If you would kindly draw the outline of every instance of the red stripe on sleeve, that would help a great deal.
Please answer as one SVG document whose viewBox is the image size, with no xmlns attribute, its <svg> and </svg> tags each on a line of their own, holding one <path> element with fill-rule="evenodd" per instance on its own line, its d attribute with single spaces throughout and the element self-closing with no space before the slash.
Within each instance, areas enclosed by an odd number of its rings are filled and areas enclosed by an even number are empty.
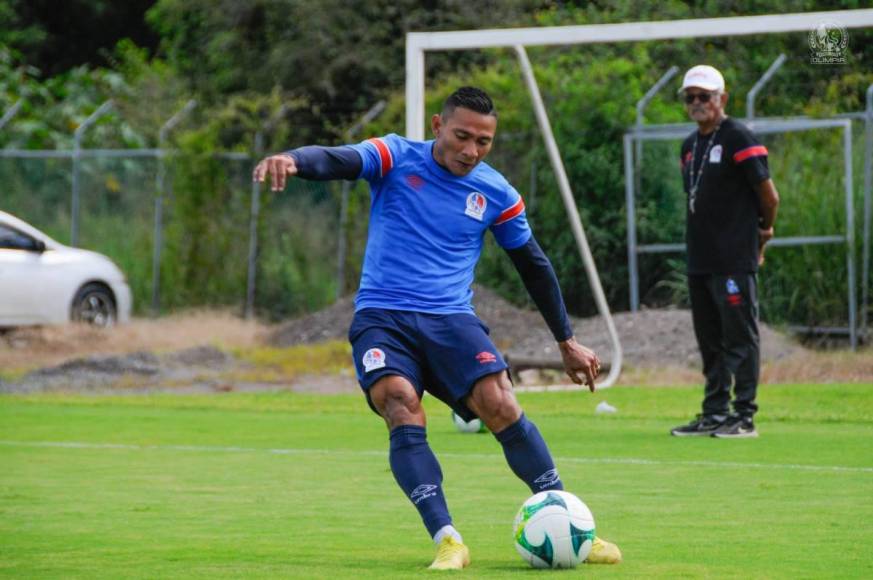
<svg viewBox="0 0 873 580">
<path fill-rule="evenodd" d="M 765 146 L 761 145 L 755 145 L 742 150 L 734 154 L 733 159 L 735 163 L 739 163 L 751 157 L 763 156 L 767 156 L 768 152 Z"/>
<path fill-rule="evenodd" d="M 685 166 L 691 159 L 692 154 L 689 150 L 684 156 L 684 157 L 680 156 L 680 168 L 684 169 Z"/>
<path fill-rule="evenodd" d="M 385 143 L 379 138 L 372 138 L 368 140 L 374 144 L 378 151 L 381 162 L 380 175 L 383 177 L 390 171 L 393 166 L 393 160 L 389 149 Z"/>
<path fill-rule="evenodd" d="M 493 225 L 500 225 L 511 220 L 521 214 L 525 208 L 522 197 L 512 206 L 501 213 L 495 221 Z"/>
</svg>

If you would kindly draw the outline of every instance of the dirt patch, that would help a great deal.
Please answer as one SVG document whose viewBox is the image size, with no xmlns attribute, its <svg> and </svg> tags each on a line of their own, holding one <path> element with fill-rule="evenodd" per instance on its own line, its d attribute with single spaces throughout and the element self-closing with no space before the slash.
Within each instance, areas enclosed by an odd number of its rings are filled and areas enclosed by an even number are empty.
<svg viewBox="0 0 873 580">
<path fill-rule="evenodd" d="M 624 363 L 629 366 L 660 366 L 697 367 L 700 360 L 693 331 L 690 311 L 678 309 L 658 309 L 613 314 L 613 319 L 624 353 Z M 473 302 L 477 315 L 489 326 L 495 345 L 511 357 L 560 361 L 560 357 L 553 338 L 539 312 L 516 307 L 487 288 L 475 286 Z M 268 342 L 274 346 L 283 347 L 326 340 L 345 340 L 354 312 L 353 300 L 346 298 L 321 311 L 283 324 L 267 336 Z M 612 347 L 606 323 L 600 316 L 591 318 L 570 318 L 578 340 L 598 353 L 604 361 L 612 361 Z M 761 324 L 762 361 L 782 360 L 805 350 L 788 338 Z"/>
<path fill-rule="evenodd" d="M 0 370 L 27 369 L 56 365 L 74 358 L 84 358 L 95 355 L 125 355 L 136 352 L 171 352 L 202 345 L 220 345 L 224 347 L 257 346 L 270 327 L 255 321 L 245 321 L 229 312 L 219 311 L 192 311 L 154 319 L 136 319 L 130 323 L 105 330 L 77 324 L 21 328 L 0 335 Z"/>
<path fill-rule="evenodd" d="M 129 390 L 153 389 L 167 385 L 178 384 L 190 387 L 196 386 L 208 390 L 223 384 L 222 373 L 236 364 L 232 357 L 214 347 L 202 346 L 160 356 L 150 352 L 136 352 L 125 355 L 95 356 L 73 359 L 58 365 L 46 367 L 26 374 L 19 380 L 0 386 L 0 391 L 13 392 L 64 391 L 100 391 L 110 388 L 123 388 Z"/>
<path fill-rule="evenodd" d="M 24 329 L 0 336 L 0 392 L 75 391 L 93 393 L 212 393 L 281 390 L 312 393 L 336 393 L 359 392 L 351 363 L 337 374 L 294 376 L 238 359 L 231 354 L 238 348 L 283 347 L 345 339 L 353 314 L 353 299 L 346 298 L 318 312 L 272 327 L 242 320 L 227 313 L 190 313 L 153 320 L 141 320 L 106 331 L 74 326 Z M 615 314 L 613 318 L 624 352 L 624 369 L 619 384 L 670 385 L 700 383 L 700 363 L 689 310 L 665 309 Z M 873 376 L 873 350 L 828 352 L 809 351 L 766 325 L 762 325 L 762 382 L 869 382 Z M 538 312 L 515 307 L 486 288 L 475 287 L 474 303 L 478 315 L 486 322 L 498 347 L 510 357 L 560 362 L 552 336 Z M 571 320 L 579 340 L 599 353 L 603 360 L 612 361 L 611 345 L 605 322 L 599 317 Z M 519 383 L 538 385 L 567 381 L 560 370 L 522 372 Z"/>
</svg>

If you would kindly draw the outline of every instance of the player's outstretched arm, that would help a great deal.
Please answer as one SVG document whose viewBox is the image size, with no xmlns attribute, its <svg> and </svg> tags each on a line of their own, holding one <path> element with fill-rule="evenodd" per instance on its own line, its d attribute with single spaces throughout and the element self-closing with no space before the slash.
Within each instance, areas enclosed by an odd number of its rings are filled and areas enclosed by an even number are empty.
<svg viewBox="0 0 873 580">
<path fill-rule="evenodd" d="M 253 181 L 263 183 L 268 175 L 270 177 L 271 187 L 272 191 L 283 191 L 288 177 L 296 175 L 298 171 L 296 161 L 293 156 L 286 153 L 282 153 L 269 156 L 260 161 L 256 166 L 253 172 Z"/>
<path fill-rule="evenodd" d="M 303 179 L 323 181 L 330 180 L 355 180 L 360 176 L 363 164 L 360 154 L 348 146 L 333 147 L 313 146 L 304 146 L 291 151 L 267 157 L 258 164 L 253 173 L 253 180 L 263 182 L 269 175 L 273 191 L 283 190 L 289 177 L 296 176 Z"/>
</svg>

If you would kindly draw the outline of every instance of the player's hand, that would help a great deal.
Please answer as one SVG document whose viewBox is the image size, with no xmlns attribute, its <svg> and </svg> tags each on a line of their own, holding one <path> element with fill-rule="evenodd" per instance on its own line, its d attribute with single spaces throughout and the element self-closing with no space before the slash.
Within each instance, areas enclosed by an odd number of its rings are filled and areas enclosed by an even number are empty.
<svg viewBox="0 0 873 580">
<path fill-rule="evenodd" d="M 571 338 L 566 341 L 558 343 L 566 373 L 575 384 L 587 384 L 591 392 L 595 392 L 595 379 L 600 372 L 601 364 L 599 357 L 590 349 L 576 342 L 575 338 Z"/>
<path fill-rule="evenodd" d="M 764 252 L 765 246 L 774 236 L 774 229 L 771 225 L 771 227 L 767 229 L 763 229 L 759 228 L 759 239 L 758 262 L 758 266 L 763 265 L 764 261 Z"/>
<path fill-rule="evenodd" d="M 287 154 L 278 154 L 267 157 L 258 163 L 253 172 L 253 181 L 259 182 L 263 183 L 269 174 L 272 191 L 283 191 L 288 177 L 291 177 L 297 174 L 297 169 L 295 161 L 293 157 Z"/>
</svg>

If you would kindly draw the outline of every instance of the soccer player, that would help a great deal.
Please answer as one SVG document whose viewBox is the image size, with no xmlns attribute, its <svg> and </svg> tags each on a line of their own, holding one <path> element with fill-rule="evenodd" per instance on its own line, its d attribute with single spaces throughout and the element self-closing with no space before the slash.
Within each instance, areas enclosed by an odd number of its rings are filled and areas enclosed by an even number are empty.
<svg viewBox="0 0 873 580">
<path fill-rule="evenodd" d="M 443 492 L 441 468 L 426 439 L 426 418 L 421 402 L 424 390 L 441 400 L 467 422 L 478 416 L 498 439 L 511 470 L 534 492 L 564 489 L 548 448 L 536 426 L 525 416 L 514 395 L 504 359 L 489 337 L 489 330 L 473 313 L 470 288 L 487 229 L 508 253 L 558 343 L 567 374 L 576 384 L 586 383 L 592 392 L 601 363 L 595 353 L 575 340 L 554 270 L 532 235 L 526 219 L 522 198 L 500 173 L 482 162 L 492 147 L 498 118 L 491 98 L 482 90 L 464 86 L 451 95 L 431 121 L 434 141 L 412 141 L 393 134 L 342 147 L 308 146 L 265 158 L 255 168 L 253 178 L 261 183 L 269 176 L 273 190 L 281 191 L 290 176 L 319 180 L 366 178 L 371 188 L 371 208 L 368 238 L 355 314 L 349 333 L 358 379 L 371 408 L 383 418 L 390 432 L 389 462 L 396 481 L 418 511 L 438 550 L 432 569 L 460 569 L 470 564 L 469 552 L 451 518 Z M 617 563 L 622 557 L 615 545 L 595 537 L 588 563 Z"/>
<path fill-rule="evenodd" d="M 728 98 L 723 77 L 717 69 L 707 65 L 698 65 L 686 72 L 681 89 L 689 116 L 699 127 L 683 142 L 680 161 L 685 188 L 688 196 L 686 229 L 688 282 L 694 329 L 702 357 L 705 384 L 702 413 L 689 423 L 670 430 L 673 436 L 713 436 L 719 438 L 746 438 L 759 436 L 752 419 L 757 410 L 756 395 L 759 377 L 759 333 L 758 328 L 757 269 L 764 260 L 764 246 L 773 237 L 779 197 L 769 173 L 767 161 L 768 151 L 748 128 L 729 118 L 724 111 Z M 730 413 L 732 383 L 734 396 Z"/>
</svg>

